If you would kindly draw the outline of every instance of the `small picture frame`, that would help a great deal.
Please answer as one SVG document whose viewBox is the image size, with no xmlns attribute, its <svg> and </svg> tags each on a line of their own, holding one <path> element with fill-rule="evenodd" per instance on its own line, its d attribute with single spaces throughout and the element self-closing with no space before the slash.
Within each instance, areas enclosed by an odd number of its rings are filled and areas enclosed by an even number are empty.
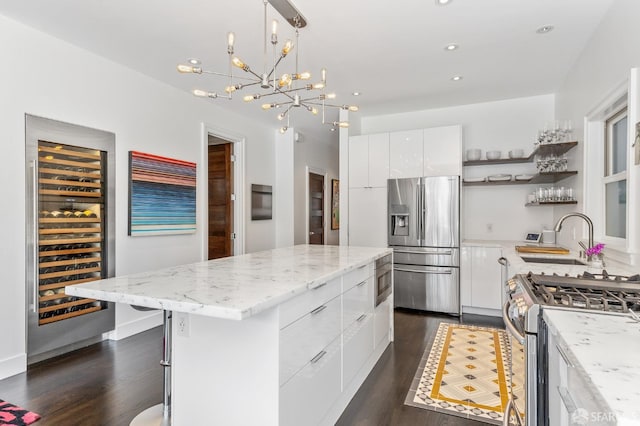
<svg viewBox="0 0 640 426">
<path fill-rule="evenodd" d="M 332 179 L 331 182 L 332 189 L 331 194 L 331 230 L 339 230 L 339 179 Z"/>
</svg>

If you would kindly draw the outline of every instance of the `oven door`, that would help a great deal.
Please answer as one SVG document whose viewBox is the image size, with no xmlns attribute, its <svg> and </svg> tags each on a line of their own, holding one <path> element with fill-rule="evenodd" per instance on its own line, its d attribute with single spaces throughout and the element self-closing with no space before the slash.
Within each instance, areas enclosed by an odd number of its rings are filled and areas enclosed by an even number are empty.
<svg viewBox="0 0 640 426">
<path fill-rule="evenodd" d="M 391 294 L 392 290 L 392 263 L 384 263 L 381 265 L 376 265 L 376 293 L 375 306 L 377 306 L 381 303 Z"/>
<path fill-rule="evenodd" d="M 508 381 L 510 396 L 504 414 L 503 425 L 536 425 L 535 418 L 536 406 L 526 402 L 528 398 L 535 397 L 535 375 L 529 376 L 530 368 L 528 364 L 532 361 L 530 353 L 533 349 L 533 360 L 535 364 L 536 336 L 524 333 L 524 317 L 520 315 L 518 307 L 513 299 L 508 299 L 503 306 L 503 318 L 507 332 L 509 344 L 509 374 Z"/>
</svg>

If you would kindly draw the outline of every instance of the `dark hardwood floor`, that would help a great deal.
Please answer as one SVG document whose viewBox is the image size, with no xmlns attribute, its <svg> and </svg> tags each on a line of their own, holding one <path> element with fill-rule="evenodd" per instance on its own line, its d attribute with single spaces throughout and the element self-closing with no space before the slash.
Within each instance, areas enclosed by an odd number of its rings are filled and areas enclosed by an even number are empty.
<svg viewBox="0 0 640 426">
<path fill-rule="evenodd" d="M 120 341 L 106 341 L 30 366 L 27 372 L 0 381 L 0 398 L 38 413 L 43 417 L 34 425 L 41 426 L 125 426 L 142 410 L 162 401 L 162 369 L 159 363 L 162 349 L 161 328 L 156 328 Z M 459 322 L 502 327 L 502 319 L 476 316 L 465 316 L 460 319 L 444 315 L 428 314 L 406 310 L 397 310 L 395 314 L 395 341 L 386 351 L 336 424 L 341 425 L 380 426 L 384 425 L 413 426 L 427 425 L 460 426 L 485 425 L 478 422 L 404 405 L 404 400 L 424 350 L 429 346 L 440 322 Z"/>
<path fill-rule="evenodd" d="M 396 309 L 394 317 L 395 338 L 345 410 L 336 424 L 340 426 L 383 426 L 391 425 L 406 426 L 467 426 L 486 425 L 485 423 L 405 405 L 404 401 L 423 354 L 430 345 L 441 322 L 463 323 L 504 328 L 501 318 L 467 315 L 460 318 L 416 311 Z"/>
</svg>

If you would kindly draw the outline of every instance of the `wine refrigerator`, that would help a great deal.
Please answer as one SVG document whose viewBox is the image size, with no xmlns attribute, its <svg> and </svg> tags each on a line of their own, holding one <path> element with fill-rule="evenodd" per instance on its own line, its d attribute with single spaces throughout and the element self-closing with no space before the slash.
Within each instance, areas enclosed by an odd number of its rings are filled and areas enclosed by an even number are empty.
<svg viewBox="0 0 640 426">
<path fill-rule="evenodd" d="M 115 310 L 113 303 L 65 295 L 65 286 L 97 280 L 113 276 L 115 272 L 114 230 L 115 226 L 114 207 L 115 135 L 111 133 L 30 115 L 26 115 L 26 207 L 27 219 L 26 236 L 27 350 L 28 362 L 32 363 L 99 340 L 102 334 L 114 328 Z"/>
</svg>

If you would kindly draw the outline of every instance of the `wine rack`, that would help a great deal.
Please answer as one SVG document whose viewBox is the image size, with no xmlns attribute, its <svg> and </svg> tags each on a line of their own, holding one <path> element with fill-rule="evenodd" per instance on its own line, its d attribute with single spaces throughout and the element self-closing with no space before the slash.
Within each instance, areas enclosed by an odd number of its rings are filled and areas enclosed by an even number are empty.
<svg viewBox="0 0 640 426">
<path fill-rule="evenodd" d="M 43 325 L 105 309 L 109 305 L 96 300 L 65 295 L 64 286 L 98 280 L 105 277 L 104 247 L 105 181 L 105 153 L 101 151 L 38 140 L 37 182 L 38 204 L 38 324 Z"/>
</svg>

